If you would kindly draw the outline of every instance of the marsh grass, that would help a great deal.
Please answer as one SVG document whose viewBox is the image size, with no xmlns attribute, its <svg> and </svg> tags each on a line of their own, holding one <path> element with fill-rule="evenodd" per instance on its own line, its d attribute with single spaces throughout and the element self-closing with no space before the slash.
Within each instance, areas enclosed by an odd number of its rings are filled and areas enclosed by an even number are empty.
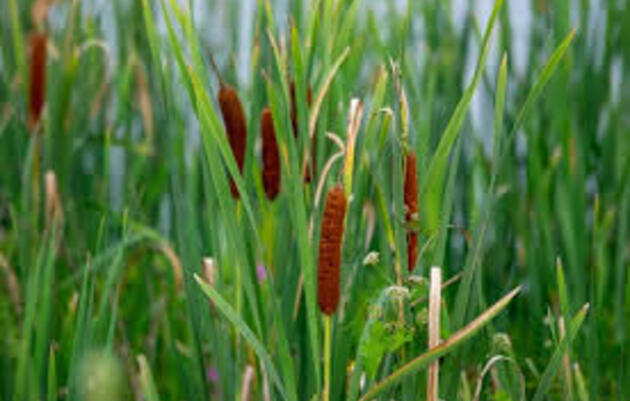
<svg viewBox="0 0 630 401">
<path fill-rule="evenodd" d="M 533 21 L 528 38 L 527 69 L 519 71 L 512 0 L 497 0 L 480 24 L 475 1 L 292 1 L 288 7 L 264 0 L 251 1 L 255 13 L 248 17 L 237 1 L 115 0 L 98 9 L 91 0 L 4 0 L 0 9 L 0 395 L 2 401 L 127 399 L 166 400 L 318 400 L 404 400 L 426 399 L 428 368 L 439 366 L 439 400 L 508 399 L 623 399 L 630 391 L 629 317 L 630 140 L 629 13 L 623 2 L 603 1 L 601 7 L 565 0 L 531 2 Z M 340 260 L 339 300 L 334 315 L 324 318 L 317 304 L 318 251 L 326 193 L 341 182 L 347 203 Z M 268 199 L 261 162 L 261 114 L 274 131 L 281 182 L 273 203 Z M 235 153 L 216 96 L 229 81 L 241 103 L 239 151 Z M 34 80 L 27 43 L 35 32 L 46 35 L 45 81 L 39 68 Z M 440 266 L 445 286 L 429 310 L 429 266 Z M 417 216 L 407 216 L 408 187 L 417 192 Z M 417 260 L 409 270 L 408 242 L 410 235 L 417 239 Z M 404 171 L 407 154 L 416 154 L 415 175 Z M 429 333 L 428 316 L 439 323 L 439 333 Z M 459 27 L 453 7 L 466 7 Z M 46 83 L 35 94 L 28 86 L 34 81 Z M 405 176 L 417 176 L 416 186 L 406 183 Z M 478 121 L 478 95 L 485 124 Z"/>
</svg>

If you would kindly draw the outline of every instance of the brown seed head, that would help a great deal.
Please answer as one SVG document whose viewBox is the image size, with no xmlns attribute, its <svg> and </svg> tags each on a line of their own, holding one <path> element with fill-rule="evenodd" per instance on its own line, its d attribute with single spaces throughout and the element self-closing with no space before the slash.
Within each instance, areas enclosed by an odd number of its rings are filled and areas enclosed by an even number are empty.
<svg viewBox="0 0 630 401">
<path fill-rule="evenodd" d="M 339 185 L 330 189 L 327 196 L 322 220 L 319 249 L 318 270 L 318 303 L 322 312 L 327 315 L 332 315 L 336 309 L 339 301 L 339 291 L 341 254 L 344 225 L 344 221 L 346 210 L 346 200 L 342 186 Z"/>
<path fill-rule="evenodd" d="M 409 231 L 407 234 L 407 241 L 408 271 L 413 271 L 417 260 L 418 252 L 418 235 L 416 231 Z"/>
<path fill-rule="evenodd" d="M 416 161 L 416 156 L 414 152 L 409 152 L 406 157 L 405 164 L 404 195 L 405 219 L 408 224 L 411 223 L 418 211 L 418 191 Z M 413 228 L 409 226 L 407 233 L 408 270 L 412 271 L 416 263 L 418 252 L 418 236 L 417 231 Z"/>
<path fill-rule="evenodd" d="M 47 38 L 45 34 L 34 34 L 29 39 L 29 95 L 29 103 L 28 126 L 32 133 L 34 131 L 39 121 L 45 100 L 46 74 L 46 48 Z"/>
<path fill-rule="evenodd" d="M 219 104 L 224 122 L 228 140 L 235 158 L 239 171 L 242 171 L 244 163 L 247 137 L 246 126 L 246 120 L 244 112 L 236 90 L 232 87 L 226 84 L 221 86 L 218 97 Z M 231 180 L 230 185 L 232 196 L 237 199 L 239 198 L 238 190 L 233 180 Z"/>
<path fill-rule="evenodd" d="M 262 110 L 261 119 L 262 155 L 262 176 L 264 189 L 268 199 L 273 200 L 279 192 L 281 180 L 281 173 L 280 160 L 276 137 L 271 110 L 268 107 Z"/>
</svg>

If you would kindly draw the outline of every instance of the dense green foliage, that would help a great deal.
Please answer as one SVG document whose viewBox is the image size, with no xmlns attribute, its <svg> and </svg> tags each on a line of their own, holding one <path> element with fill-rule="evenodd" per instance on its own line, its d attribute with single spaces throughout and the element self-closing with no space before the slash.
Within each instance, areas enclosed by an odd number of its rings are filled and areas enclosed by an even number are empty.
<svg viewBox="0 0 630 401">
<path fill-rule="evenodd" d="M 321 396 L 326 377 L 331 376 L 329 400 L 424 400 L 428 364 L 440 360 L 440 399 L 473 401 L 478 385 L 480 399 L 511 400 L 625 399 L 630 396 L 630 8 L 627 1 L 522 0 L 533 10 L 527 39 L 513 25 L 515 0 L 496 1 L 493 9 L 479 13 L 477 1 L 413 0 L 404 1 L 340 0 L 250 1 L 251 15 L 243 10 L 245 1 L 211 0 L 0 0 L 0 400 L 314 400 Z M 332 321 L 330 361 L 324 350 L 326 324 L 317 306 L 316 269 L 322 207 L 327 189 L 341 183 L 349 200 L 342 251 L 341 301 Z M 238 90 L 247 117 L 248 140 L 242 176 L 232 155 L 217 104 L 218 80 L 209 63 L 213 54 L 223 78 Z M 266 199 L 261 178 L 259 115 L 267 105 L 272 111 L 282 163 L 281 194 L 272 202 Z M 37 31 L 48 35 L 44 113 L 37 128 L 29 127 L 29 37 Z M 427 349 L 427 279 L 430 266 L 441 266 L 445 280 L 441 313 L 441 346 Z M 418 156 L 419 212 L 413 222 L 405 222 L 402 159 L 412 149 Z M 415 271 L 407 272 L 406 231 L 419 230 L 420 253 Z M 295 81 L 299 136 L 292 136 L 289 81 Z M 304 184 L 302 158 L 316 153 L 316 179 Z M 230 175 L 241 193 L 238 201 L 229 194 Z M 313 105 L 307 105 L 307 86 L 313 87 Z M 526 61 L 524 70 L 515 67 L 518 56 Z"/>
</svg>

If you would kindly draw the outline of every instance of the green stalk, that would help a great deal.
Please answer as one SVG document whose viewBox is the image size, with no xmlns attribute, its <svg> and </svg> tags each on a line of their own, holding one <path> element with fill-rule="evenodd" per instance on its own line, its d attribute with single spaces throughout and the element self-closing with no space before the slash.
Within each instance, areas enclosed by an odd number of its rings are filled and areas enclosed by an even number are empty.
<svg viewBox="0 0 630 401">
<path fill-rule="evenodd" d="M 329 401 L 330 395 L 330 387 L 331 365 L 331 333 L 332 331 L 331 318 L 329 315 L 325 315 L 324 318 L 324 386 L 322 396 L 322 401 Z"/>
</svg>

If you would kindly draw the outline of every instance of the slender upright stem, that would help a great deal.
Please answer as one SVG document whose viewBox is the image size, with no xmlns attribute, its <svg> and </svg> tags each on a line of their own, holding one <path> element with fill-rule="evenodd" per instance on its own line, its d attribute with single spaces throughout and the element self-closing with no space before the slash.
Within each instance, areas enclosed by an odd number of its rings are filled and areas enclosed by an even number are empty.
<svg viewBox="0 0 630 401">
<path fill-rule="evenodd" d="M 329 401 L 330 389 L 331 363 L 331 333 L 332 329 L 331 324 L 331 318 L 329 315 L 325 315 L 324 318 L 324 331 L 325 329 L 324 338 L 324 387 L 322 395 L 322 401 Z"/>
<path fill-rule="evenodd" d="M 226 84 L 215 61 L 212 52 L 208 47 L 207 49 L 208 55 L 211 67 L 216 75 L 219 82 L 219 84 L 221 88 L 225 87 Z"/>
<path fill-rule="evenodd" d="M 430 350 L 436 347 L 440 344 L 440 317 L 441 295 L 441 271 L 440 267 L 432 267 L 430 273 L 429 315 L 428 340 L 428 346 Z M 438 401 L 438 395 L 439 360 L 435 360 L 429 367 L 427 383 L 427 401 Z"/>
<path fill-rule="evenodd" d="M 236 284 L 235 299 L 236 309 L 239 316 L 242 316 L 243 310 L 243 297 L 242 290 L 243 292 L 242 278 L 241 265 L 235 270 L 236 274 Z M 242 215 L 241 212 L 241 203 L 238 201 L 236 209 L 236 220 L 240 228 Z M 237 351 L 239 349 L 240 341 L 240 331 L 236 330 L 235 342 Z"/>
</svg>

